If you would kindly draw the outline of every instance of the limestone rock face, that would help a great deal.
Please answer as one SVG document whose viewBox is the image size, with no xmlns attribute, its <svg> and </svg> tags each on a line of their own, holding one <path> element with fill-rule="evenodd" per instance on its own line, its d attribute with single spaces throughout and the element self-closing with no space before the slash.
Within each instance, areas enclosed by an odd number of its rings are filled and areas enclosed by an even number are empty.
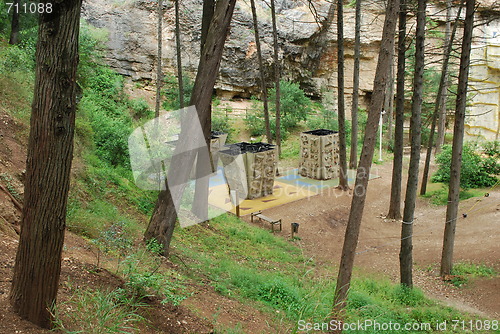
<svg viewBox="0 0 500 334">
<path fill-rule="evenodd" d="M 309 95 L 318 97 L 326 90 L 336 90 L 336 60 L 337 54 L 335 13 L 332 1 L 314 0 L 309 7 L 308 2 L 296 0 L 276 0 L 280 52 L 279 56 L 284 78 L 299 82 Z M 157 31 L 156 0 L 118 0 L 112 1 L 84 0 L 82 16 L 89 24 L 106 30 L 108 34 L 107 51 L 107 61 L 120 73 L 129 76 L 134 80 L 151 80 L 155 78 Z M 259 94 L 258 81 L 258 68 L 251 13 L 248 2 L 238 0 L 226 46 L 216 87 L 217 94 L 229 98 L 236 96 L 246 97 Z M 363 2 L 361 45 L 360 93 L 369 96 L 372 88 L 384 18 L 385 0 Z M 182 55 L 183 67 L 187 74 L 193 77 L 196 72 L 200 51 L 202 0 L 181 0 Z M 273 59 L 271 13 L 266 1 L 256 0 L 267 85 L 272 87 Z M 172 2 L 164 0 L 163 56 L 164 72 L 176 73 L 174 25 L 174 10 Z M 346 94 L 351 94 L 352 81 L 354 31 L 354 7 L 346 3 L 344 11 L 345 59 Z M 435 1 L 429 4 L 428 13 L 435 21 L 443 21 L 444 2 Z M 483 8 L 493 4 L 496 0 L 481 0 Z M 500 20 L 493 20 L 489 25 L 500 27 Z M 361 106 L 366 107 L 366 102 L 362 97 Z"/>
</svg>

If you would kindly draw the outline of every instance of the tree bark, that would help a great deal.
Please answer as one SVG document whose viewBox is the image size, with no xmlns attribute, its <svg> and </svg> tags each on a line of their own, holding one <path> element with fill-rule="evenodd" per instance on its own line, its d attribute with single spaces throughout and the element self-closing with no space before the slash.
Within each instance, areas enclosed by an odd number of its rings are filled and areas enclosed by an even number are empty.
<svg viewBox="0 0 500 334">
<path fill-rule="evenodd" d="M 438 120 L 438 127 L 436 143 L 436 149 L 435 153 L 438 154 L 444 144 L 445 135 L 446 129 L 446 113 L 447 109 L 446 107 L 447 89 L 449 85 L 449 76 L 447 70 L 446 73 L 445 84 L 441 91 L 440 110 Z M 451 27 L 451 20 L 452 0 L 446 0 L 447 5 L 445 35 L 445 44 L 449 45 L 453 45 L 453 39 L 450 35 Z M 449 52 L 443 53 L 443 63 L 445 58 L 450 56 Z M 456 31 L 456 26 L 457 22 L 455 20 L 454 31 Z M 462 7 L 461 5 L 460 11 Z"/>
<path fill-rule="evenodd" d="M 11 33 L 10 32 L 9 44 L 14 45 L 19 43 L 19 31 L 20 27 L 19 20 L 19 12 L 16 10 L 14 8 L 19 8 L 19 0 L 14 0 L 13 3 L 14 3 L 12 12 Z"/>
<path fill-rule="evenodd" d="M 361 0 L 356 0 L 355 17 L 355 32 L 354 55 L 353 84 L 352 106 L 351 115 L 352 128 L 351 129 L 351 140 L 350 157 L 349 168 L 354 170 L 357 166 L 357 147 L 358 125 L 358 117 L 359 95 L 359 82 L 360 60 L 360 54 L 361 44 L 360 40 L 361 30 Z"/>
<path fill-rule="evenodd" d="M 404 131 L 405 88 L 405 73 L 406 51 L 406 17 L 407 13 L 406 0 L 401 0 L 399 13 L 398 52 L 397 78 L 396 89 L 396 115 L 395 124 L 394 147 L 394 153 L 389 210 L 387 216 L 388 219 L 401 219 L 401 194 L 402 172 L 403 151 Z"/>
<path fill-rule="evenodd" d="M 274 62 L 275 91 L 276 92 L 275 97 L 276 117 L 276 142 L 278 149 L 278 158 L 281 154 L 281 130 L 280 126 L 281 122 L 280 87 L 280 74 L 279 53 L 278 36 L 276 18 L 275 0 L 270 0 L 272 20 L 273 32 L 273 36 L 274 56 L 273 54 Z"/>
<path fill-rule="evenodd" d="M 387 85 L 387 90 L 384 109 L 386 117 L 387 125 L 387 130 L 386 134 L 387 142 L 388 147 L 392 147 L 393 125 L 394 98 L 394 72 L 393 68 L 394 58 L 394 51 L 396 50 L 392 50 L 391 57 L 392 59 L 390 68 L 389 69 L 389 77 Z"/>
<path fill-rule="evenodd" d="M 337 0 L 337 39 L 338 59 L 337 63 L 338 67 L 338 116 L 339 138 L 339 183 L 338 188 L 344 191 L 349 190 L 348 181 L 347 168 L 346 141 L 345 120 L 344 87 L 344 47 L 343 24 L 343 0 Z"/>
<path fill-rule="evenodd" d="M 50 328 L 52 318 L 49 310 L 55 303 L 58 289 L 61 266 L 61 257 L 64 240 L 68 191 L 69 191 L 75 121 L 76 99 L 76 74 L 78 62 L 78 46 L 81 0 L 67 0 L 53 3 L 53 13 L 40 13 L 36 57 L 36 75 L 26 167 L 26 177 L 20 239 L 17 252 L 10 298 L 14 311 L 24 318 L 44 328 Z"/>
<path fill-rule="evenodd" d="M 258 21 L 256 9 L 255 4 L 255 0 L 250 1 L 252 11 L 254 31 L 258 62 L 259 66 L 260 78 L 260 83 L 262 95 L 264 116 L 267 140 L 269 144 L 272 142 L 269 113 L 267 89 L 265 81 L 264 68 L 262 57 L 262 53 L 258 28 Z"/>
<path fill-rule="evenodd" d="M 182 60 L 181 47 L 182 45 L 180 33 L 180 25 L 179 0 L 174 0 L 175 10 L 175 27 L 176 47 L 177 69 L 179 92 L 179 98 L 180 108 L 184 108 L 185 105 L 184 100 L 184 86 L 183 81 L 182 64 Z"/>
<path fill-rule="evenodd" d="M 446 40 L 446 45 L 445 52 L 443 55 L 443 60 L 439 85 L 435 102 L 429 139 L 427 149 L 420 194 L 425 195 L 430 165 L 431 155 L 434 142 L 434 137 L 436 124 L 438 117 L 443 118 L 446 116 L 446 96 L 448 77 L 448 65 L 451 54 L 457 26 L 457 23 L 460 18 L 463 3 L 461 4 L 457 14 L 457 18 L 454 25 L 451 33 Z M 441 134 L 438 133 L 438 137 L 443 134 L 444 137 L 444 132 Z M 444 131 L 444 129 L 440 129 L 439 131 Z M 437 145 L 436 143 L 436 153 L 437 151 Z"/>
<path fill-rule="evenodd" d="M 210 129 L 210 107 L 213 89 L 219 69 L 223 49 L 228 32 L 236 0 L 219 0 L 216 5 L 201 56 L 191 98 L 190 105 L 195 105 L 202 129 Z M 168 189 L 160 192 L 157 203 L 145 234 L 145 239 L 148 240 L 153 238 L 159 241 L 163 246 L 164 255 L 168 256 L 175 223 L 177 218 L 174 202 L 181 198 L 195 159 L 195 152 L 189 152 L 181 156 L 175 154 L 170 166 L 181 166 L 185 168 L 174 168 L 169 170 L 168 179 L 175 180 L 179 184 L 184 186 L 176 187 L 174 192 Z M 189 127 L 186 131 L 182 131 L 179 137 L 180 146 L 189 141 L 191 135 Z"/>
<path fill-rule="evenodd" d="M 390 65 L 390 49 L 394 47 L 394 39 L 396 23 L 396 16 L 399 5 L 399 0 L 389 0 L 387 6 L 380 50 L 374 82 L 374 86 L 365 133 L 364 141 L 356 177 L 356 182 L 347 226 L 345 236 L 334 299 L 333 313 L 335 317 L 342 318 L 341 312 L 345 307 L 347 296 L 349 290 L 354 260 L 366 196 L 369 176 L 377 135 L 379 120 L 384 101 L 384 96 L 387 79 L 388 69 Z"/>
<path fill-rule="evenodd" d="M 426 0 L 418 0 L 416 36 L 415 63 L 415 69 L 413 81 L 412 112 L 410 121 L 411 135 L 411 150 L 410 161 L 406 191 L 401 233 L 400 264 L 400 283 L 409 287 L 413 287 L 412 272 L 412 251 L 413 247 L 412 242 L 414 213 L 416 204 L 419 173 L 419 166 L 421 142 L 421 113 L 423 98 L 423 81 L 425 62 L 425 46 Z"/>
<path fill-rule="evenodd" d="M 208 206 L 209 184 L 209 178 L 203 177 L 216 170 L 208 150 L 199 150 L 196 162 L 196 175 L 194 201 L 197 204 L 192 208 L 192 212 L 200 219 L 204 221 L 208 220 Z M 202 20 L 202 36 L 200 45 L 202 54 L 208 35 L 209 25 L 214 15 L 215 7 L 215 1 L 213 0 L 204 1 Z M 202 126 L 202 127 L 207 145 L 210 148 L 211 128 L 212 104 L 210 103 L 206 111 L 208 120 Z M 206 163 L 210 160 L 210 164 Z"/>
<path fill-rule="evenodd" d="M 456 223 L 458 212 L 460 185 L 461 164 L 463 147 L 464 128 L 467 94 L 468 79 L 472 38 L 472 34 L 474 22 L 475 0 L 468 0 L 466 3 L 466 12 L 464 24 L 464 31 L 463 38 L 458 82 L 456 106 L 453 141 L 448 198 L 441 263 L 440 274 L 442 276 L 451 274 L 453 263 L 453 253 Z"/>
<path fill-rule="evenodd" d="M 156 87 L 155 110 L 155 117 L 158 118 L 160 113 L 161 101 L 161 92 L 163 76 L 162 69 L 162 33 L 163 11 L 163 5 L 162 7 L 163 0 L 158 0 L 157 3 L 157 72 Z"/>
</svg>

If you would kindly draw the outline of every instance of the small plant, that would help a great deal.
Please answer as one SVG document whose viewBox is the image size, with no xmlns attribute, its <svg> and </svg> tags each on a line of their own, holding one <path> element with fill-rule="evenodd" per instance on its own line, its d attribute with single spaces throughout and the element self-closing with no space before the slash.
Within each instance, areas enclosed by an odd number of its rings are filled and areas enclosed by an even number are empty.
<svg viewBox="0 0 500 334">
<path fill-rule="evenodd" d="M 136 326 L 145 319 L 138 314 L 138 309 L 145 305 L 127 298 L 122 289 L 118 289 L 108 292 L 97 290 L 74 288 L 70 286 L 71 295 L 68 301 L 63 302 L 52 308 L 52 313 L 54 317 L 54 329 L 66 333 L 84 333 L 95 334 L 118 333 L 134 333 L 140 331 Z"/>
<path fill-rule="evenodd" d="M 17 201 L 22 202 L 23 198 L 22 197 L 16 189 L 14 185 L 13 184 L 13 179 L 9 174 L 5 173 L 0 173 L 0 181 L 2 181 L 9 192 Z"/>
<path fill-rule="evenodd" d="M 500 141 L 490 141 L 482 144 L 484 153 L 491 157 L 500 157 Z"/>
<path fill-rule="evenodd" d="M 145 249 L 144 247 L 126 257 L 123 262 L 124 266 L 122 273 L 125 280 L 125 288 L 129 296 L 139 301 L 150 297 L 157 296 L 163 299 L 162 303 L 170 303 L 177 305 L 183 300 L 189 296 L 184 285 L 181 277 L 177 274 L 173 272 L 164 271 L 160 269 L 162 260 L 162 256 L 163 246 L 153 239 L 147 242 Z"/>
</svg>

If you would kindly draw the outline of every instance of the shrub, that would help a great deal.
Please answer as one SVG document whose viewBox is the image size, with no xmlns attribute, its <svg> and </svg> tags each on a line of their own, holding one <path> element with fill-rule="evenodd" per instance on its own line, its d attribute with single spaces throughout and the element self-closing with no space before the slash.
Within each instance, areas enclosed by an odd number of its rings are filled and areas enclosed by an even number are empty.
<svg viewBox="0 0 500 334">
<path fill-rule="evenodd" d="M 483 149 L 484 153 L 491 157 L 500 157 L 500 141 L 491 141 L 483 143 Z"/>
<path fill-rule="evenodd" d="M 228 135 L 226 142 L 232 141 L 231 140 L 235 133 L 235 129 L 231 126 L 228 115 L 226 114 L 225 110 L 222 110 L 218 108 L 213 108 L 212 110 L 212 114 L 211 123 L 212 131 L 227 133 Z"/>
<path fill-rule="evenodd" d="M 313 103 L 304 93 L 300 88 L 299 84 L 287 81 L 280 81 L 280 106 L 281 116 L 280 127 L 282 140 L 288 137 L 290 130 L 296 129 L 301 121 L 306 121 L 308 116 L 313 113 Z M 262 108 L 256 103 L 254 103 L 251 111 L 246 114 L 245 123 L 251 135 L 256 136 L 265 134 L 265 123 Z M 274 138 L 276 135 L 276 120 L 275 87 L 268 92 L 270 118 L 271 134 Z"/>
<path fill-rule="evenodd" d="M 164 109 L 169 110 L 178 110 L 180 107 L 178 83 L 176 76 L 168 73 L 164 75 L 164 87 L 161 93 L 165 99 L 162 105 Z M 189 103 L 194 83 L 188 76 L 184 74 L 183 76 L 184 96 L 184 101 L 186 107 Z"/>
<path fill-rule="evenodd" d="M 151 119 L 154 117 L 154 113 L 145 100 L 141 98 L 142 99 L 137 99 L 131 100 L 129 101 L 129 105 L 132 110 L 133 116 L 136 119 Z"/>
<path fill-rule="evenodd" d="M 495 184 L 498 181 L 496 175 L 500 173 L 500 165 L 493 157 L 484 158 L 475 151 L 475 146 L 467 142 L 464 146 L 462 154 L 461 171 L 460 184 L 463 189 L 489 187 Z M 431 180 L 434 182 L 442 182 L 448 184 L 450 179 L 450 171 L 452 151 L 452 147 L 449 145 L 444 145 L 442 151 L 436 158 L 436 160 L 439 166 L 438 170 L 433 176 Z"/>
</svg>

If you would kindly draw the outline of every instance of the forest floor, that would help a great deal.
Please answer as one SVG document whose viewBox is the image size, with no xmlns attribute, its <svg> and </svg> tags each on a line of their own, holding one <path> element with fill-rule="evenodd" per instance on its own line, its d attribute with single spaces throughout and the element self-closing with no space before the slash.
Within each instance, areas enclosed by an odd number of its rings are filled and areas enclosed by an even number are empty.
<svg viewBox="0 0 500 334">
<path fill-rule="evenodd" d="M 428 296 L 461 310 L 497 320 L 500 316 L 500 277 L 474 279 L 465 286 L 458 288 L 442 281 L 437 274 L 441 251 L 446 207 L 430 205 L 427 199 L 418 198 L 414 231 L 414 281 Z M 148 326 L 141 329 L 142 333 L 199 333 L 210 333 L 214 331 L 214 321 L 229 328 L 242 323 L 242 330 L 248 333 L 273 333 L 278 332 L 271 316 L 255 309 L 244 303 L 217 294 L 212 287 L 197 287 L 197 292 L 177 306 L 163 305 L 157 300 L 149 300 L 150 307 L 142 315 L 152 323 L 156 330 Z M 339 263 L 351 199 L 349 194 L 330 188 L 321 194 L 305 199 L 266 210 L 267 215 L 283 219 L 283 231 L 277 234 L 287 239 L 290 235 L 290 222 L 300 223 L 297 244 L 302 248 L 305 255 L 315 260 L 317 268 L 330 267 Z M 379 174 L 379 178 L 370 181 L 356 260 L 356 272 L 366 271 L 390 277 L 394 282 L 398 282 L 398 262 L 400 227 L 398 222 L 385 219 L 389 202 L 392 164 L 387 161 L 373 166 L 372 173 Z M 454 260 L 486 264 L 500 271 L 500 238 L 498 234 L 500 221 L 500 189 L 496 188 L 486 197 L 468 199 L 460 203 L 460 214 L 467 213 L 467 218 L 460 217 L 457 222 Z M 47 332 L 21 319 L 12 311 L 8 301 L 17 242 L 17 235 L 20 213 L 9 196 L 4 191 L 0 190 L 0 322 L 0 333 L 42 333 Z M 108 270 L 88 270 L 95 265 L 95 254 L 86 240 L 68 231 L 66 237 L 63 258 L 61 284 L 57 300 L 66 301 L 70 295 L 66 284 L 69 280 L 78 287 L 102 287 L 117 288 L 124 282 Z M 26 130 L 0 110 L 0 174 L 21 175 L 24 168 L 26 144 L 18 134 Z M 22 189 L 21 181 L 11 180 L 15 188 Z M 324 273 L 335 278 L 336 273 Z M 270 229 L 264 223 L 261 228 Z"/>
</svg>

